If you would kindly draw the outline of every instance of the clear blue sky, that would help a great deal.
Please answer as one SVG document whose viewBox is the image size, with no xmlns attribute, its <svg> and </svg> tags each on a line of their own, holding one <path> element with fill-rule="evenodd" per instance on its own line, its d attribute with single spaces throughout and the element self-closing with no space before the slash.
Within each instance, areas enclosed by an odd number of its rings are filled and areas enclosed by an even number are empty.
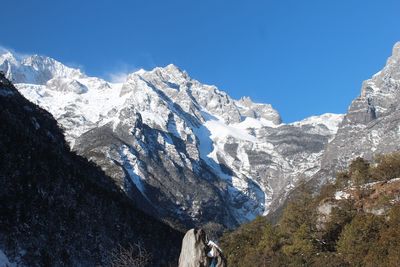
<svg viewBox="0 0 400 267">
<path fill-rule="evenodd" d="M 35 53 L 51 56 L 65 63 L 80 66 L 88 74 L 108 78 L 111 74 L 142 68 L 148 69 L 173 63 L 186 70 L 194 78 L 204 83 L 214 84 L 237 99 L 246 94 L 258 102 L 271 103 L 281 114 L 285 122 L 295 121 L 311 115 L 329 112 L 344 113 L 352 99 L 359 94 L 362 81 L 368 78 L 383 66 L 395 42 L 400 40 L 400 0 L 276 0 L 272 1 L 198 0 L 144 0 L 140 1 L 130 0 L 64 0 L 1 0 L 1 24 L 0 45 L 24 53 Z"/>
</svg>

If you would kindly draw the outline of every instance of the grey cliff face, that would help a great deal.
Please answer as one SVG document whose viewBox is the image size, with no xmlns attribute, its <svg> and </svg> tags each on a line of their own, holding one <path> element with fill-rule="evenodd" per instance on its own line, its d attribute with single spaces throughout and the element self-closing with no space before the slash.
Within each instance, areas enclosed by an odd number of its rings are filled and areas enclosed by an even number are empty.
<svg viewBox="0 0 400 267">
<path fill-rule="evenodd" d="M 374 75 L 372 78 L 364 82 L 362 86 L 361 95 L 353 101 L 349 108 L 348 114 L 346 115 L 345 122 L 347 124 L 365 124 L 365 125 L 379 117 L 382 117 L 391 112 L 397 109 L 397 101 L 399 96 L 400 80 L 400 57 L 399 53 L 400 47 L 400 43 L 397 43 L 394 47 L 392 56 L 387 61 L 387 63 L 383 70 Z"/>
<path fill-rule="evenodd" d="M 324 180 L 333 178 L 334 174 L 327 171 L 330 170 L 339 170 L 347 166 L 350 161 L 356 157 L 361 156 L 367 159 L 372 159 L 376 155 L 400 150 L 400 112 L 398 104 L 400 100 L 400 42 L 394 46 L 392 55 L 387 61 L 386 66 L 379 72 L 370 79 L 364 82 L 362 86 L 361 95 L 352 102 L 347 113 L 344 118 L 333 141 L 328 145 L 322 161 L 322 169 L 321 173 L 329 173 L 324 177 L 316 176 L 316 179 L 320 179 Z"/>
</svg>

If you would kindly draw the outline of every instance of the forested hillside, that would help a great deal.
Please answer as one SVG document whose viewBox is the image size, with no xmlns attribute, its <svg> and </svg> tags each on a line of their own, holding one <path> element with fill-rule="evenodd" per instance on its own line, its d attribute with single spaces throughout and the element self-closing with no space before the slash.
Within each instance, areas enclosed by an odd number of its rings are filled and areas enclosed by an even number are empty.
<svg viewBox="0 0 400 267">
<path fill-rule="evenodd" d="M 243 225 L 235 231 L 227 233 L 222 237 L 221 243 L 230 266 L 389 266 L 397 266 L 400 261 L 400 203 L 399 199 L 400 187 L 400 180 L 395 178 L 400 177 L 400 152 L 377 157 L 372 163 L 360 158 L 354 159 L 346 171 L 338 173 L 336 182 L 325 186 L 318 195 L 313 195 L 311 189 L 306 185 L 302 185 L 300 192 L 286 207 L 278 223 L 274 225 L 268 222 L 266 218 L 260 217 L 250 223 Z"/>
</svg>

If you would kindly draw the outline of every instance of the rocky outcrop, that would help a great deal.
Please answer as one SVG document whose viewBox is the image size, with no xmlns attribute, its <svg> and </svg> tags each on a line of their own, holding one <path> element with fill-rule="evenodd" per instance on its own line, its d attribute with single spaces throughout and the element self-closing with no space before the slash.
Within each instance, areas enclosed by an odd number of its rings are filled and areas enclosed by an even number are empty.
<svg viewBox="0 0 400 267">
<path fill-rule="evenodd" d="M 182 247 L 179 259 L 179 267 L 207 267 L 211 266 L 216 267 L 226 267 L 226 261 L 224 257 L 220 248 L 213 242 L 208 240 L 206 233 L 203 229 L 190 229 L 185 235 L 182 242 Z"/>
<path fill-rule="evenodd" d="M 201 229 L 190 229 L 185 235 L 182 242 L 182 247 L 179 259 L 179 267 L 208 267 L 210 263 L 210 259 L 207 256 L 207 249 L 208 251 L 207 244 L 206 233 Z"/>
<path fill-rule="evenodd" d="M 251 99 L 250 97 L 242 97 L 239 101 L 235 101 L 236 105 L 239 107 L 241 115 L 243 116 L 258 119 L 262 118 L 263 119 L 273 122 L 273 124 L 278 125 L 282 123 L 280 115 L 276 110 L 274 110 L 270 104 L 266 104 L 254 103 Z"/>
</svg>

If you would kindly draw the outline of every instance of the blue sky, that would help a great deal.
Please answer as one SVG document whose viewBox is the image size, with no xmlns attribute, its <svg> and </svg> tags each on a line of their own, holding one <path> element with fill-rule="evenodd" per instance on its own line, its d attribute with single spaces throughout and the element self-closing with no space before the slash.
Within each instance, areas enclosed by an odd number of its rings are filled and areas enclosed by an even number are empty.
<svg viewBox="0 0 400 267">
<path fill-rule="evenodd" d="M 395 42 L 400 40 L 400 1 L 396 0 L 268 0 L 260 1 L 186 0 L 132 1 L 114 0 L 71 0 L 67 1 L 55 0 L 3 0 L 1 5 L 2 13 L 0 17 L 1 32 L 0 45 L 22 53 L 33 53 L 47 55 L 73 66 L 79 66 L 88 74 L 107 78 L 140 68 L 148 69 L 173 63 L 184 69 L 194 78 L 204 83 L 214 84 L 235 98 L 246 95 L 258 102 L 271 103 L 281 114 L 284 121 L 289 122 L 325 112 L 344 113 L 353 98 L 359 94 L 362 81 L 368 78 L 382 68 Z"/>
</svg>

